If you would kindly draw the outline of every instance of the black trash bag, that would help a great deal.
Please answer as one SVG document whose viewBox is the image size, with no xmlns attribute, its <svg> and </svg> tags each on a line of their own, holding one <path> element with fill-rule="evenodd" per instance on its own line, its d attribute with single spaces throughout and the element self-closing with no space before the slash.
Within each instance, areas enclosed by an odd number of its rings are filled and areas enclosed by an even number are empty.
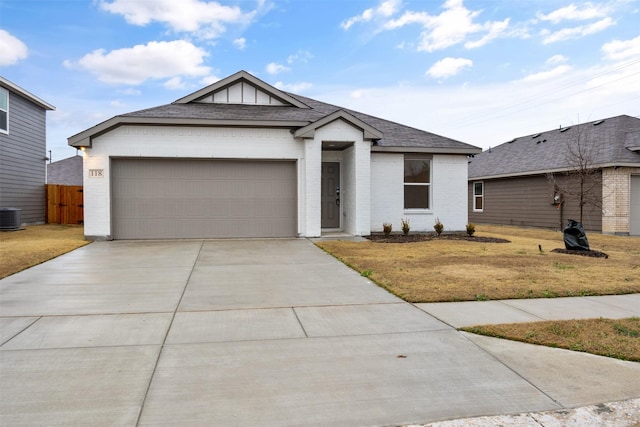
<svg viewBox="0 0 640 427">
<path fill-rule="evenodd" d="M 568 250 L 577 250 L 588 251 L 590 250 L 588 241 L 582 224 L 569 218 L 567 226 L 563 229 L 565 248 Z"/>
</svg>

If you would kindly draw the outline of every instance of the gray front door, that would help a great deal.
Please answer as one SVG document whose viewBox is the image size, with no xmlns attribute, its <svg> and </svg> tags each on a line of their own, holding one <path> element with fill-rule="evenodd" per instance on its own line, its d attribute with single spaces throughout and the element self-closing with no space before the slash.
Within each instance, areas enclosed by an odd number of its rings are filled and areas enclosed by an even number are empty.
<svg viewBox="0 0 640 427">
<path fill-rule="evenodd" d="M 321 228 L 340 228 L 340 163 L 334 162 L 322 162 L 321 189 L 321 204 L 322 208 L 321 219 Z"/>
</svg>

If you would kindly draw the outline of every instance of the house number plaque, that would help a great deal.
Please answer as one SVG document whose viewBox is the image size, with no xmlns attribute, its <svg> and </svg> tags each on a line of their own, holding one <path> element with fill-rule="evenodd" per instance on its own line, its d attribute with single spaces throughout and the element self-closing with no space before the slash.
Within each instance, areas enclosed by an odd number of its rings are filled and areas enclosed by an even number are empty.
<svg viewBox="0 0 640 427">
<path fill-rule="evenodd" d="M 104 169 L 89 169 L 89 178 L 103 178 L 104 174 Z"/>
</svg>

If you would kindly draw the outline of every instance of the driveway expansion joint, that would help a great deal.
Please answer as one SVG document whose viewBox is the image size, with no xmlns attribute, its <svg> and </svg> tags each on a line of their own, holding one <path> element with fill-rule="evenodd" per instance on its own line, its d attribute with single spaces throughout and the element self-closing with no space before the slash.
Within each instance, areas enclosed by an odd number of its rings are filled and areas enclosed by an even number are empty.
<svg viewBox="0 0 640 427">
<path fill-rule="evenodd" d="M 177 302 L 165 334 L 152 370 L 139 410 L 136 421 L 136 427 L 140 424 L 141 417 L 144 409 L 155 374 L 158 368 L 159 362 L 169 334 L 182 300 L 184 296 L 192 275 L 196 267 L 197 262 L 205 242 L 201 241 L 197 256 L 195 258 L 189 274 L 186 280 L 180 297 Z"/>
</svg>

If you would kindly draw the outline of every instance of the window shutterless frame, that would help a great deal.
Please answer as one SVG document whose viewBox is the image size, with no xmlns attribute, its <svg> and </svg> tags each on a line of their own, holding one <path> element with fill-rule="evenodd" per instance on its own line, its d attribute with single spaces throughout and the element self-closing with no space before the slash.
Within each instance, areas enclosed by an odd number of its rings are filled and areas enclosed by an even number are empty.
<svg viewBox="0 0 640 427">
<path fill-rule="evenodd" d="M 431 156 L 406 154 L 404 157 L 404 210 L 429 210 L 431 207 Z"/>
<path fill-rule="evenodd" d="M 0 133 L 8 133 L 9 129 L 9 91 L 4 88 L 0 88 Z"/>
<path fill-rule="evenodd" d="M 483 212 L 484 206 L 484 184 L 481 180 L 477 182 L 473 182 L 473 212 Z"/>
</svg>

